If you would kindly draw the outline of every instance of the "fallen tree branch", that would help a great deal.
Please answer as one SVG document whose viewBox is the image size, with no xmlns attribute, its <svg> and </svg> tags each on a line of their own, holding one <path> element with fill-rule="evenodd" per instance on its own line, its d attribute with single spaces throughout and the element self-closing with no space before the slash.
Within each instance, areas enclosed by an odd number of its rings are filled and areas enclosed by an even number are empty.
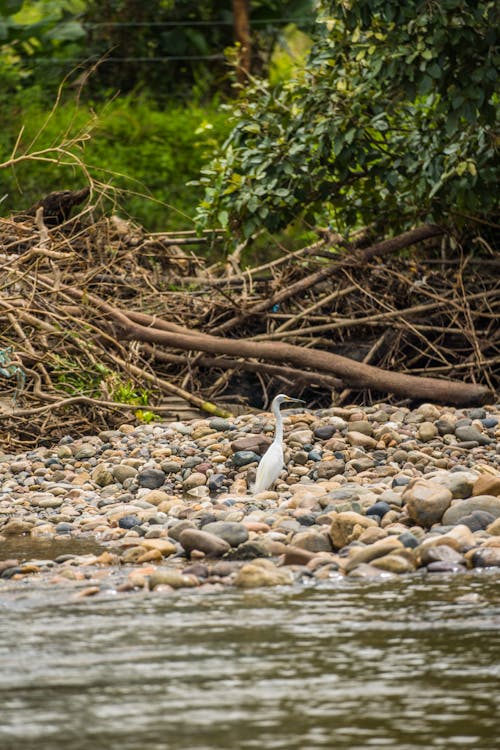
<svg viewBox="0 0 500 750">
<path fill-rule="evenodd" d="M 228 354 L 232 356 L 263 359 L 268 361 L 289 362 L 331 374 L 341 378 L 348 387 L 355 389 L 372 389 L 414 399 L 436 401 L 463 406 L 486 403 L 491 396 L 491 391 L 486 387 L 454 381 L 417 377 L 385 370 L 351 360 L 345 357 L 316 349 L 304 348 L 280 342 L 259 342 L 237 339 L 225 339 L 215 336 L 192 331 L 176 332 L 147 327 L 133 322 L 127 315 L 94 295 L 87 294 L 73 287 L 64 287 L 65 294 L 81 300 L 87 300 L 94 307 L 108 314 L 117 323 L 120 330 L 119 335 L 124 339 L 144 341 L 184 350 L 196 350 L 216 354 Z"/>
<path fill-rule="evenodd" d="M 419 242 L 443 234 L 443 230 L 435 225 L 424 225 L 395 237 L 375 244 L 359 252 L 345 256 L 337 263 L 333 263 L 285 288 L 266 299 L 259 302 L 218 326 L 212 330 L 214 335 L 226 333 L 249 317 L 256 315 L 290 298 L 298 296 L 313 286 L 330 277 L 345 265 L 350 265 L 354 262 L 363 263 L 370 261 L 375 257 L 380 257 L 400 250 Z"/>
</svg>

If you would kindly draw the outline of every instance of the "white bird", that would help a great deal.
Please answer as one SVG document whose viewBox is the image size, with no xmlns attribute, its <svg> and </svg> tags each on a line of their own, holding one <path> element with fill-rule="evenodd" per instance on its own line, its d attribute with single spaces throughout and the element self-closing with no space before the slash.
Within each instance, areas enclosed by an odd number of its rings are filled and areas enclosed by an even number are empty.
<svg viewBox="0 0 500 750">
<path fill-rule="evenodd" d="M 257 469 L 255 482 L 252 488 L 254 494 L 269 489 L 279 476 L 284 466 L 283 445 L 283 425 L 282 416 L 280 410 L 280 405 L 285 402 L 296 402 L 305 403 L 300 399 L 293 398 L 283 394 L 278 394 L 273 400 L 271 408 L 276 420 L 276 424 L 274 440 L 262 458 Z"/>
</svg>

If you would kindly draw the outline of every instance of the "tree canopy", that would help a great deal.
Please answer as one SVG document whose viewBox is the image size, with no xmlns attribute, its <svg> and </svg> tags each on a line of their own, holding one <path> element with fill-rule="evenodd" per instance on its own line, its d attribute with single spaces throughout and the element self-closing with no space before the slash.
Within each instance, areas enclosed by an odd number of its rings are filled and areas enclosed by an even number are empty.
<svg viewBox="0 0 500 750">
<path fill-rule="evenodd" d="M 495 209 L 496 184 L 494 120 L 498 101 L 495 92 L 498 64 L 495 29 L 498 25 L 497 5 L 494 1 L 466 2 L 462 0 L 412 0 L 403 4 L 395 0 L 320 0 L 314 42 L 305 68 L 294 79 L 273 90 L 265 80 L 256 80 L 243 93 L 232 113 L 235 125 L 220 153 L 205 169 L 201 180 L 207 190 L 198 211 L 200 225 L 222 224 L 249 238 L 261 225 L 275 231 L 300 214 L 319 212 L 342 229 L 361 223 L 391 224 L 394 228 L 422 220 L 439 220 L 486 214 Z"/>
</svg>

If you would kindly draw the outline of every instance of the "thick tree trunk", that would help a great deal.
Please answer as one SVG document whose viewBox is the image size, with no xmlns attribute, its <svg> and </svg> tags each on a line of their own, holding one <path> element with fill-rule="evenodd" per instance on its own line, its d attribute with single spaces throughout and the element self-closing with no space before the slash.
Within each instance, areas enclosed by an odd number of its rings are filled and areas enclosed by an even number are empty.
<svg viewBox="0 0 500 750">
<path fill-rule="evenodd" d="M 237 74 L 239 83 L 245 83 L 250 72 L 251 68 L 251 41 L 249 15 L 249 0 L 233 0 L 233 8 L 234 30 L 235 41 L 239 44 L 239 54 Z"/>
</svg>

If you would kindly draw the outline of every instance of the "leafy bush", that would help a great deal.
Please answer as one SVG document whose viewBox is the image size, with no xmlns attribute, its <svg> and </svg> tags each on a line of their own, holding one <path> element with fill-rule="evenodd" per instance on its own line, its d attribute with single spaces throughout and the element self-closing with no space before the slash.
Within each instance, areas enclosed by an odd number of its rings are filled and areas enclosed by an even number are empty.
<svg viewBox="0 0 500 750">
<path fill-rule="evenodd" d="M 486 214 L 496 205 L 497 176 L 493 127 L 498 100 L 494 92 L 498 65 L 495 37 L 498 15 L 494 1 L 441 0 L 435 4 L 422 0 L 401 3 L 394 0 L 320 1 L 315 43 L 304 70 L 276 90 L 263 80 L 246 90 L 233 113 L 233 129 L 218 157 L 205 168 L 201 182 L 207 190 L 198 210 L 198 222 L 203 226 L 223 223 L 247 237 L 263 226 L 275 231 L 303 212 L 319 212 L 341 230 L 362 223 L 389 224 L 395 229 L 422 219 L 432 220 Z"/>
</svg>

